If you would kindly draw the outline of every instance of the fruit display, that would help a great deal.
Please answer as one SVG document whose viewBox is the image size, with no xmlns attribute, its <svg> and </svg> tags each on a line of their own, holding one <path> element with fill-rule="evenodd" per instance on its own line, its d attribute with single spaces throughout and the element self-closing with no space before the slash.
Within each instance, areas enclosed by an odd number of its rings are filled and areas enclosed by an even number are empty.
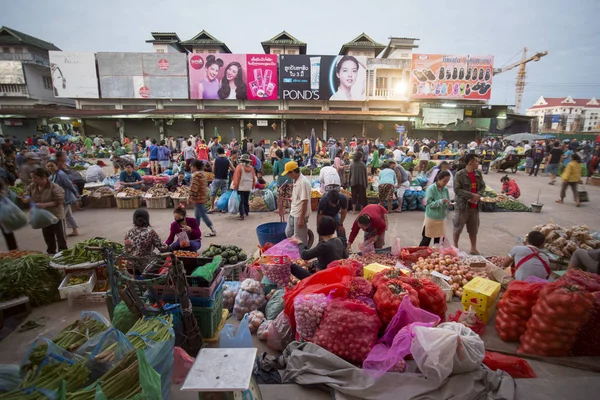
<svg viewBox="0 0 600 400">
<path fill-rule="evenodd" d="M 191 191 L 189 187 L 187 186 L 182 186 L 178 188 L 177 187 L 176 191 L 171 194 L 172 197 L 179 198 L 186 198 L 190 196 Z"/>
<path fill-rule="evenodd" d="M 221 245 L 211 244 L 208 249 L 203 252 L 201 256 L 208 257 L 214 257 L 218 255 L 221 255 L 225 261 L 226 264 L 235 264 L 239 262 L 247 260 L 247 255 L 242 249 L 237 246 L 233 245 Z"/>
<path fill-rule="evenodd" d="M 76 276 L 72 276 L 68 281 L 65 286 L 73 286 L 87 283 L 89 280 L 89 276 L 87 275 L 78 275 Z"/>
<path fill-rule="evenodd" d="M 265 316 L 261 311 L 255 310 L 249 313 L 248 323 L 249 325 L 249 329 L 251 333 L 255 333 L 260 325 L 265 321 Z"/>
<path fill-rule="evenodd" d="M 263 308 L 266 302 L 263 285 L 258 281 L 251 279 L 244 279 L 236 296 L 232 314 L 240 321 L 246 313 Z"/>
<path fill-rule="evenodd" d="M 378 263 L 384 265 L 391 266 L 395 266 L 400 260 L 400 258 L 391 254 L 385 253 L 371 253 L 367 254 L 359 255 L 354 253 L 351 258 L 357 261 L 364 265 L 368 265 L 374 263 Z"/>
<path fill-rule="evenodd" d="M 16 194 L 18 196 L 24 195 L 25 189 L 22 183 L 20 183 L 14 186 L 9 186 L 9 190 L 10 190 Z"/>
<path fill-rule="evenodd" d="M 419 307 L 419 300 L 418 293 L 409 285 L 399 280 L 390 280 L 390 281 L 378 284 L 373 299 L 376 305 L 379 316 L 384 325 L 388 325 L 397 312 L 403 297 L 408 296 L 415 307 Z"/>
<path fill-rule="evenodd" d="M 374 293 L 374 288 L 371 282 L 364 278 L 359 276 L 353 278 L 351 282 L 349 294 L 349 298 L 353 298 L 364 297 L 372 298 Z"/>
<path fill-rule="evenodd" d="M 488 257 L 487 260 L 488 261 L 498 267 L 502 267 L 502 266 L 504 262 L 504 257 L 498 256 L 491 256 L 493 257 Z"/>
<path fill-rule="evenodd" d="M 354 259 L 341 259 L 332 262 L 327 265 L 327 268 L 331 268 L 343 265 L 347 265 L 352 267 L 355 271 L 357 277 L 361 277 L 364 276 L 364 271 L 363 273 L 364 268 L 363 264 L 358 261 Z"/>
<path fill-rule="evenodd" d="M 530 319 L 533 307 L 537 301 L 540 291 L 546 285 L 543 283 L 530 283 L 516 280 L 509 283 L 506 291 L 497 305 L 497 311 L 495 328 L 500 338 L 506 342 L 518 342 L 520 337 L 525 333 L 527 321 Z"/>
<path fill-rule="evenodd" d="M 156 184 L 156 185 L 152 187 L 147 190 L 147 194 L 153 195 L 151 196 L 153 197 L 163 197 L 169 195 L 169 191 L 165 188 L 163 184 Z"/>
<path fill-rule="evenodd" d="M 545 235 L 546 239 L 544 247 L 554 254 L 562 258 L 570 258 L 573 253 L 579 248 L 589 251 L 600 248 L 600 240 L 593 236 L 588 227 L 584 225 L 580 226 L 573 226 L 572 228 L 566 229 L 556 224 L 551 223 L 549 224 L 535 226 L 533 230 L 538 231 Z"/>
<path fill-rule="evenodd" d="M 379 197 L 379 193 L 377 191 L 367 190 L 366 195 L 367 198 L 377 198 Z"/>
<path fill-rule="evenodd" d="M 498 199 L 494 197 L 483 197 L 479 200 L 482 202 L 487 203 L 497 203 L 498 201 Z"/>
<path fill-rule="evenodd" d="M 198 253 L 187 251 L 178 250 L 174 252 L 175 257 L 191 258 L 195 258 L 199 257 Z"/>
<path fill-rule="evenodd" d="M 352 195 L 350 191 L 344 189 L 340 189 L 340 193 L 343 194 L 349 199 L 353 196 Z"/>
<path fill-rule="evenodd" d="M 144 192 L 130 187 L 121 187 L 118 191 L 120 196 L 118 197 L 139 197 L 144 195 Z"/>
<path fill-rule="evenodd" d="M 499 201 L 496 203 L 498 207 L 507 210 L 513 211 L 528 212 L 532 212 L 531 207 L 529 207 L 517 200 L 502 200 L 504 201 Z"/>
<path fill-rule="evenodd" d="M 319 200 L 322 196 L 321 192 L 319 190 L 313 189 L 311 191 L 311 198 L 319 198 Z"/>
</svg>

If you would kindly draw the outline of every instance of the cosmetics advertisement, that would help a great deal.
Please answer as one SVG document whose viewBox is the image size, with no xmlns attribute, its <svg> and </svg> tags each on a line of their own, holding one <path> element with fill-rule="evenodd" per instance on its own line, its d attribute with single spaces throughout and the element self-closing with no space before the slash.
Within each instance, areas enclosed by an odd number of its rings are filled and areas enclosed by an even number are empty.
<svg viewBox="0 0 600 400">
<path fill-rule="evenodd" d="M 54 96 L 58 98 L 99 98 L 98 80 L 96 69 L 96 61 L 95 54 L 91 52 L 80 52 L 50 51 L 49 55 Z"/>
<path fill-rule="evenodd" d="M 97 54 L 98 69 L 101 97 L 105 98 L 164 99 L 188 99 L 187 59 L 185 54 L 173 53 L 116 53 L 102 52 Z"/>
<path fill-rule="evenodd" d="M 439 99 L 490 100 L 493 74 L 493 62 L 494 58 L 492 55 L 474 56 L 462 55 L 464 56 L 433 54 L 412 54 L 411 78 L 410 83 L 411 99 Z"/>
<path fill-rule="evenodd" d="M 359 56 L 330 56 L 308 55 L 283 55 L 279 57 L 280 93 L 280 99 L 293 100 L 319 100 L 342 101 L 364 101 L 366 97 L 366 66 L 367 58 Z"/>
<path fill-rule="evenodd" d="M 277 100 L 278 96 L 278 56 L 269 54 L 196 54 L 188 54 L 189 72 L 190 98 L 194 99 L 213 100 Z"/>
</svg>

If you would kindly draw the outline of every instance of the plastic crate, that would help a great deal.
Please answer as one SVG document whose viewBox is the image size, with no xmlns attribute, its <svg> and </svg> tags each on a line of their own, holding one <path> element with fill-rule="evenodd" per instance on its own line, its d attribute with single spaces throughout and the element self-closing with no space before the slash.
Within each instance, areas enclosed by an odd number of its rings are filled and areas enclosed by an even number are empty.
<svg viewBox="0 0 600 400">
<path fill-rule="evenodd" d="M 146 205 L 147 209 L 164 209 L 169 208 L 170 204 L 170 198 L 167 196 L 162 196 L 160 197 L 145 197 Z"/>
<path fill-rule="evenodd" d="M 208 338 L 213 337 L 221 321 L 223 312 L 222 292 L 216 298 L 212 307 L 200 307 L 192 306 L 192 312 L 197 321 L 202 336 Z"/>
<path fill-rule="evenodd" d="M 118 210 L 119 209 L 136 209 L 140 208 L 141 204 L 141 197 L 116 197 L 116 202 Z"/>
<path fill-rule="evenodd" d="M 210 298 L 214 292 L 218 285 L 222 281 L 223 275 L 223 270 L 219 269 L 218 273 L 216 273 L 214 278 L 210 286 L 206 287 L 199 287 L 189 286 L 188 282 L 188 296 L 191 298 Z M 154 285 L 153 289 L 157 296 L 162 298 L 164 296 L 173 296 L 177 295 L 177 289 L 170 285 Z M 186 277 L 189 279 L 190 277 Z"/>
<path fill-rule="evenodd" d="M 61 283 L 58 288 L 61 299 L 66 299 L 70 296 L 91 293 L 95 285 L 96 281 L 96 275 L 94 270 L 89 271 L 67 274 Z M 84 283 L 75 285 L 67 286 L 68 282 L 75 277 L 79 277 L 84 276 L 89 279 Z"/>
<path fill-rule="evenodd" d="M 196 268 L 203 266 L 213 261 L 213 257 L 203 257 L 200 256 L 196 257 L 177 257 L 178 260 L 182 262 L 186 273 L 186 275 L 191 275 Z M 221 266 L 224 264 L 222 262 Z"/>
<path fill-rule="evenodd" d="M 212 337 L 203 337 L 203 343 L 207 343 L 214 344 L 219 342 L 220 334 L 220 333 L 224 326 L 226 321 L 229 316 L 229 312 L 226 308 L 222 310 L 222 315 L 221 320 L 214 333 Z"/>
<path fill-rule="evenodd" d="M 224 284 L 225 280 L 222 276 L 220 280 L 217 284 L 212 294 L 208 297 L 196 297 L 189 295 L 189 300 L 193 306 L 204 307 L 212 307 L 217 298 L 221 296 L 224 289 Z M 179 297 L 176 295 L 167 294 L 165 295 L 163 290 L 160 295 L 153 296 L 151 295 L 150 297 L 152 301 L 163 300 L 164 302 L 173 304 L 179 302 Z M 156 293 L 156 290 L 153 291 Z"/>
</svg>

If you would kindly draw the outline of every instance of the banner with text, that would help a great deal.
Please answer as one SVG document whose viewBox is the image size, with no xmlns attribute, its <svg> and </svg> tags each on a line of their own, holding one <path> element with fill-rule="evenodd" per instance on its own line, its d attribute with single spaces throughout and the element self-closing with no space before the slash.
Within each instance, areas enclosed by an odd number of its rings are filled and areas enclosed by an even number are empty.
<svg viewBox="0 0 600 400">
<path fill-rule="evenodd" d="M 96 69 L 96 61 L 95 54 L 90 52 L 80 52 L 50 51 L 49 55 L 54 94 L 58 98 L 99 98 L 98 81 Z"/>
<path fill-rule="evenodd" d="M 366 97 L 366 66 L 367 58 L 358 56 L 321 56 L 299 55 L 281 55 L 279 61 L 280 81 L 280 99 L 293 100 L 319 100 L 342 101 L 364 101 Z"/>
<path fill-rule="evenodd" d="M 490 55 L 480 56 L 463 56 L 432 54 L 412 54 L 411 80 L 411 99 L 438 99 L 489 100 L 491 96 L 491 89 L 493 73 L 493 63 L 494 57 Z"/>
<path fill-rule="evenodd" d="M 278 56 L 271 54 L 188 54 L 190 99 L 216 100 L 278 100 Z"/>
</svg>

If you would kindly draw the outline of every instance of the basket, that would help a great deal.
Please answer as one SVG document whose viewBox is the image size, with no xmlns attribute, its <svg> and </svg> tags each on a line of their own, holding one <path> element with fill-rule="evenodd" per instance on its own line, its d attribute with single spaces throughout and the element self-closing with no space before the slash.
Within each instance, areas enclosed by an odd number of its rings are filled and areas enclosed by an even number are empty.
<svg viewBox="0 0 600 400">
<path fill-rule="evenodd" d="M 285 231 L 287 224 L 286 222 L 273 222 L 260 225 L 256 228 L 256 233 L 261 247 L 267 243 L 271 243 L 276 244 L 286 239 Z"/>
<path fill-rule="evenodd" d="M 91 208 L 111 208 L 116 207 L 116 202 L 114 194 L 109 196 L 98 197 L 88 196 L 88 201 Z"/>
<path fill-rule="evenodd" d="M 170 200 L 169 196 L 162 196 L 160 197 L 145 197 L 146 205 L 147 209 L 164 209 L 169 208 L 170 204 Z"/>
<path fill-rule="evenodd" d="M 401 249 L 401 256 L 402 260 L 408 262 L 413 263 L 417 261 L 421 257 L 426 258 L 430 256 L 433 252 L 431 248 L 424 246 L 416 246 L 412 247 L 406 247 Z"/>
<path fill-rule="evenodd" d="M 187 209 L 194 209 L 195 205 L 196 204 L 192 203 L 188 204 L 189 197 L 175 197 L 171 196 L 171 198 L 173 202 L 173 204 L 184 204 L 186 210 Z"/>
<path fill-rule="evenodd" d="M 192 306 L 192 312 L 197 321 L 201 333 L 203 337 L 213 337 L 217 329 L 221 322 L 223 315 L 222 291 L 216 298 L 212 307 L 200 307 Z"/>
<path fill-rule="evenodd" d="M 96 281 L 96 275 L 94 270 L 89 271 L 67 274 L 61 283 L 58 288 L 61 299 L 66 299 L 70 296 L 91 293 L 95 285 Z M 68 286 L 67 285 L 70 280 L 75 277 L 79 277 L 80 276 L 85 276 L 89 279 L 85 283 Z"/>
<path fill-rule="evenodd" d="M 140 208 L 141 204 L 141 197 L 116 197 L 116 202 L 118 210 L 119 209 L 135 209 Z"/>
<path fill-rule="evenodd" d="M 318 198 L 311 197 L 311 201 L 310 203 L 311 207 L 311 211 L 317 211 L 320 199 Z"/>
</svg>

